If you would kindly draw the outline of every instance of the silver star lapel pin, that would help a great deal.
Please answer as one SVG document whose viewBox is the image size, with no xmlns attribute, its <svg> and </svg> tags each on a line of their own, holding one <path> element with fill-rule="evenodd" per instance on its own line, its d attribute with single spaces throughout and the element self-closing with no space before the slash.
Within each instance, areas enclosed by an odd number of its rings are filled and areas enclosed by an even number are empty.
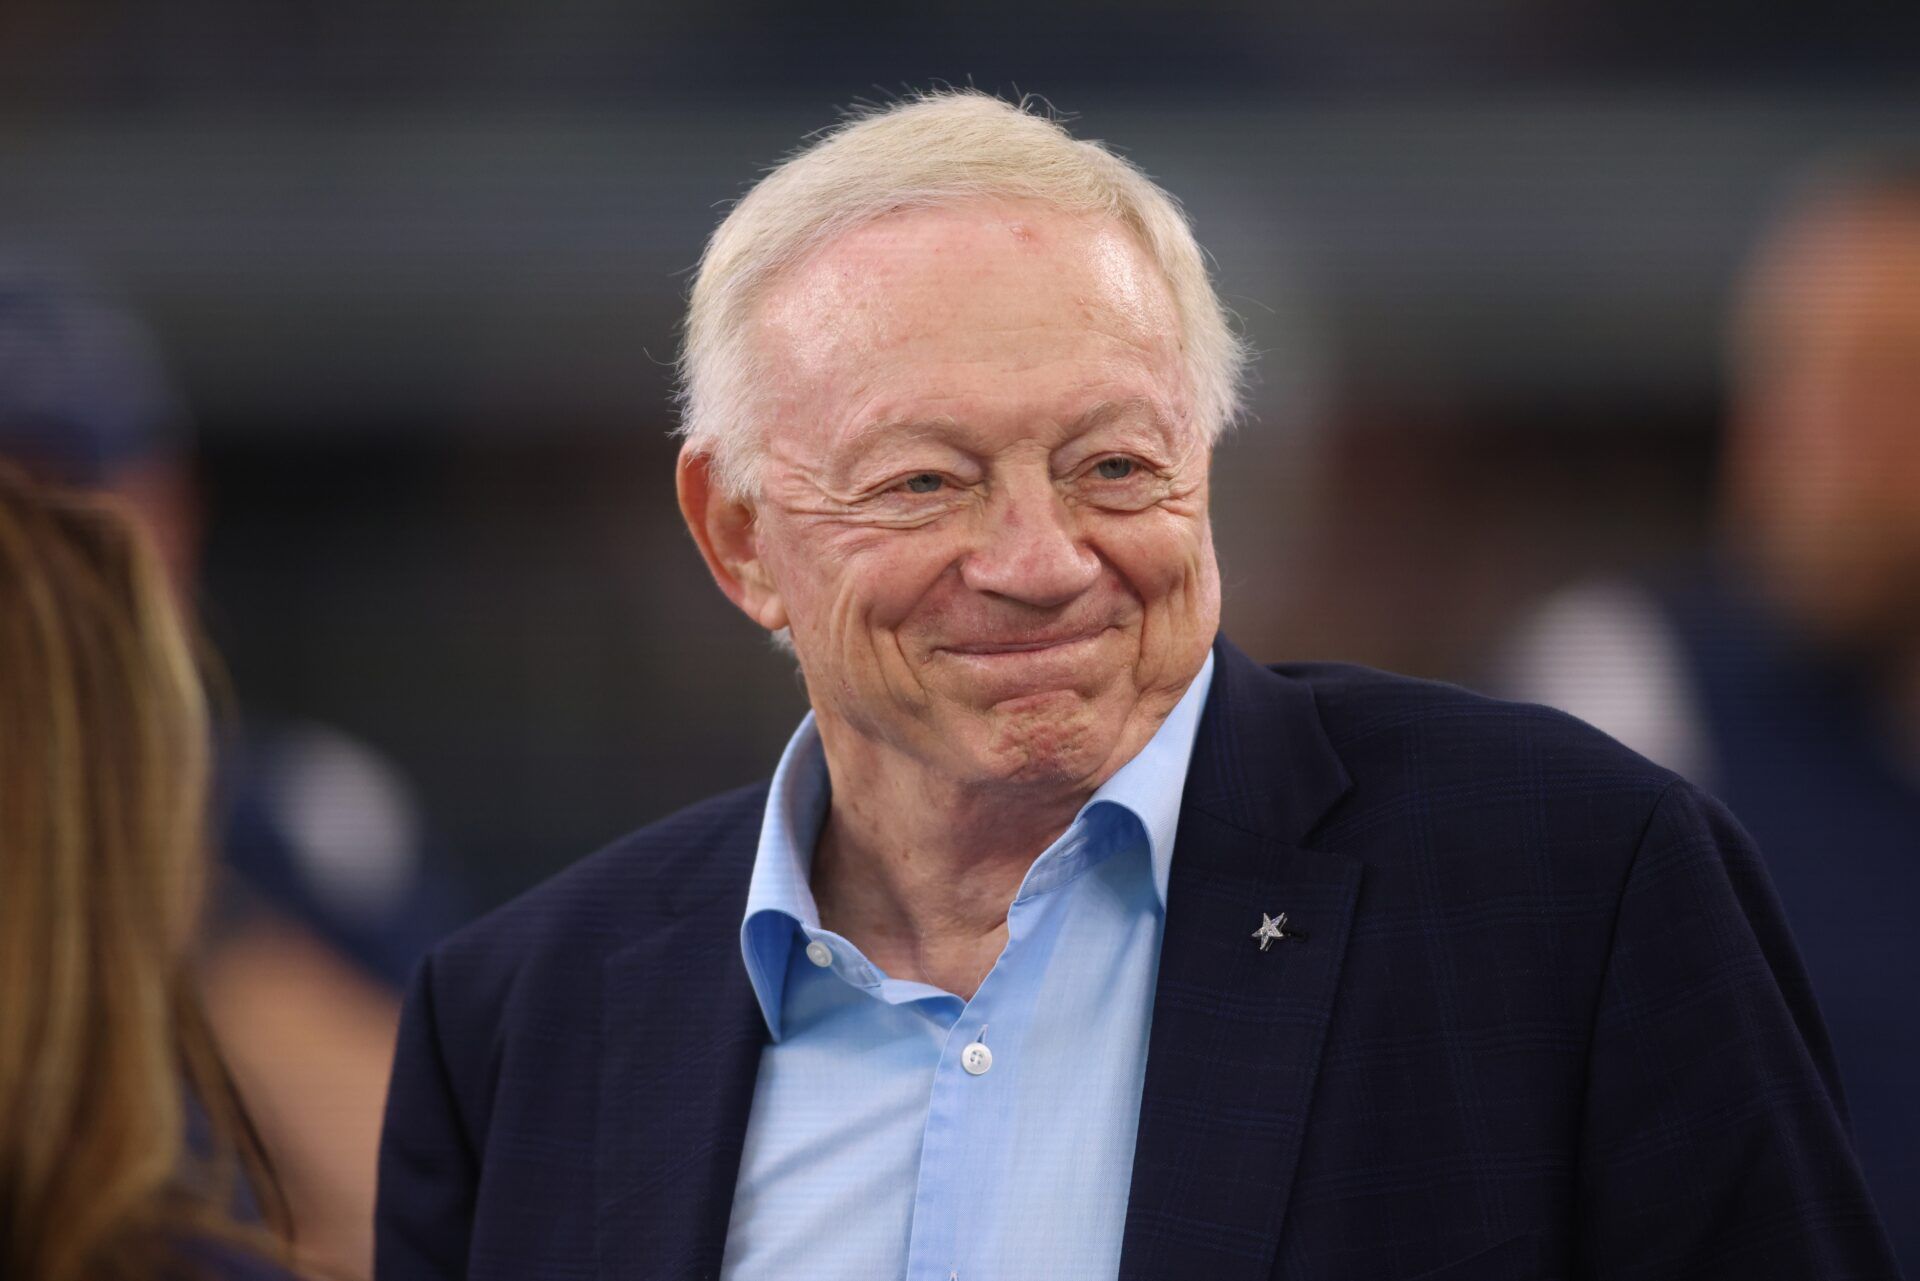
<svg viewBox="0 0 1920 1281">
<path fill-rule="evenodd" d="M 1272 942 L 1277 940 L 1300 937 L 1298 934 L 1289 934 L 1285 929 L 1288 918 L 1284 911 L 1276 917 L 1270 917 L 1262 911 L 1261 926 L 1250 936 L 1259 941 L 1260 950 L 1266 951 Z"/>
</svg>

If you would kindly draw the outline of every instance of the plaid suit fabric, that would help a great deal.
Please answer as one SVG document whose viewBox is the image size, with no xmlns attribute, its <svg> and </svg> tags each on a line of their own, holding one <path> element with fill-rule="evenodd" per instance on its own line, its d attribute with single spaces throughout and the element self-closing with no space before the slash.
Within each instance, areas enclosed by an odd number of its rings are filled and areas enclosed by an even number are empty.
<svg viewBox="0 0 1920 1281">
<path fill-rule="evenodd" d="M 1121 1270 L 1123 1278 L 1499 1281 L 1503 1278 L 1895 1278 L 1849 1150 L 1827 1043 L 1756 852 L 1717 804 L 1567 716 L 1356 668 L 1321 664 L 1260 668 L 1223 642 L 1187 783 L 1175 853 Z M 630 837 L 443 944 L 418 972 L 407 1002 L 383 1142 L 378 1233 L 379 1277 L 620 1278 L 716 1276 L 763 1031 L 739 957 L 736 935 L 765 791 L 720 797 Z M 1295 936 L 1262 951 L 1251 936 L 1263 914 L 1284 911 Z"/>
<path fill-rule="evenodd" d="M 1773 1278 L 1897 1276 L 1847 1144 L 1829 1045 L 1754 847 L 1718 803 L 1562 714 L 1332 664 L 1277 668 L 1312 689 L 1321 724 L 1352 785 L 1299 843 L 1360 864 L 1360 886 L 1273 1275 L 1301 1279 L 1416 1277 Z M 1256 814 L 1262 771 L 1282 779 L 1289 763 L 1242 749 L 1218 754 L 1235 762 L 1240 814 Z M 1262 682 L 1240 667 L 1245 684 L 1225 691 L 1255 703 Z"/>
</svg>

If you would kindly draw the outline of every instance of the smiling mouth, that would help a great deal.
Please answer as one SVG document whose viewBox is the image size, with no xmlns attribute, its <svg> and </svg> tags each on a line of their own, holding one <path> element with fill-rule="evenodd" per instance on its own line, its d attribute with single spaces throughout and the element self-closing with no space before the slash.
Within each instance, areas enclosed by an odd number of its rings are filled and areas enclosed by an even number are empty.
<svg viewBox="0 0 1920 1281">
<path fill-rule="evenodd" d="M 1100 628 L 1064 636 L 1015 641 L 983 642 L 943 646 L 945 652 L 972 657 L 990 657 L 1036 653 L 1057 649 L 1096 639 L 1108 629 Z"/>
</svg>

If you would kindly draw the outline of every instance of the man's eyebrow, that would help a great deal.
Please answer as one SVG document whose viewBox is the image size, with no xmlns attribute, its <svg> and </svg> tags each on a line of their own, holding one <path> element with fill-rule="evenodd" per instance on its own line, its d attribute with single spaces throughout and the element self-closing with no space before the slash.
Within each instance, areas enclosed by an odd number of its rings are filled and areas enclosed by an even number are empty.
<svg viewBox="0 0 1920 1281">
<path fill-rule="evenodd" d="M 1071 430 L 1078 435 L 1126 418 L 1145 417 L 1154 430 L 1170 440 L 1173 435 L 1172 424 L 1156 401 L 1144 395 L 1100 402 L 1084 413 L 1072 425 Z"/>
<path fill-rule="evenodd" d="M 852 429 L 838 445 L 840 449 L 856 455 L 878 438 L 910 438 L 914 436 L 952 433 L 962 426 L 951 414 L 922 418 L 883 418 L 867 421 Z M 1172 425 L 1156 401 L 1145 395 L 1099 402 L 1084 412 L 1069 425 L 1069 434 L 1076 436 L 1120 420 L 1136 416 L 1145 418 L 1158 433 L 1171 438 Z"/>
<path fill-rule="evenodd" d="M 868 421 L 852 429 L 835 448 L 850 455 L 856 455 L 878 438 L 907 437 L 953 431 L 959 424 L 952 416 L 936 416 L 928 418 L 885 418 Z"/>
</svg>

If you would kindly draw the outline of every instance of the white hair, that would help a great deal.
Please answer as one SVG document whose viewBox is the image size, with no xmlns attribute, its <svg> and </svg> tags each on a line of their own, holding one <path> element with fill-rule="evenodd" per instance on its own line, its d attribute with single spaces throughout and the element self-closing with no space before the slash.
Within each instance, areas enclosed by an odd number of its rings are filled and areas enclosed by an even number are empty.
<svg viewBox="0 0 1920 1281">
<path fill-rule="evenodd" d="M 946 206 L 981 198 L 1031 199 L 1067 212 L 1110 216 L 1133 231 L 1165 278 L 1178 314 L 1195 420 L 1213 441 L 1237 418 L 1246 353 L 1210 280 L 1205 258 L 1178 203 L 1134 165 L 1097 142 L 1077 140 L 1052 118 L 976 90 L 942 90 L 856 116 L 810 142 L 760 180 L 715 230 L 702 255 L 693 284 L 679 366 L 683 437 L 710 457 L 721 488 L 738 497 L 754 492 L 759 478 L 762 361 L 749 340 L 756 305 L 774 279 L 827 241 L 897 210 Z"/>
</svg>

